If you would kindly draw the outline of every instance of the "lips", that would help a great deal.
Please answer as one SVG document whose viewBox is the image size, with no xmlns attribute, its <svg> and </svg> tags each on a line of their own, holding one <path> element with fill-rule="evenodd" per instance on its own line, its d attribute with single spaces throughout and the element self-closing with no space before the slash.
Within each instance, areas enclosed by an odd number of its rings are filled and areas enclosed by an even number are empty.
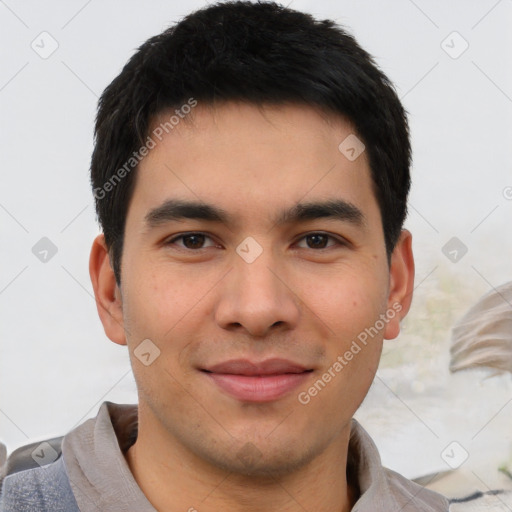
<svg viewBox="0 0 512 512">
<path fill-rule="evenodd" d="M 252 376 L 266 376 L 270 375 L 295 374 L 301 373 L 308 370 L 305 367 L 283 359 L 270 359 L 260 362 L 253 362 L 246 360 L 233 360 L 221 363 L 208 368 L 205 370 L 213 373 Z"/>
<path fill-rule="evenodd" d="M 240 401 L 253 402 L 269 402 L 281 398 L 303 383 L 309 376 L 312 370 L 301 365 L 284 359 L 270 359 L 259 362 L 238 359 L 224 362 L 202 369 L 207 378 L 223 392 Z"/>
</svg>

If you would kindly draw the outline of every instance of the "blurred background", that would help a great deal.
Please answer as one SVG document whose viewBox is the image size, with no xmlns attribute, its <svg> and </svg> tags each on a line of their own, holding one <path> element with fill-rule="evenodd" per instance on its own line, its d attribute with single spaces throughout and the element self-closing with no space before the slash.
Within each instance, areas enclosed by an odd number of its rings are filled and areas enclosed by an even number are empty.
<svg viewBox="0 0 512 512">
<path fill-rule="evenodd" d="M 356 416 L 377 442 L 384 464 L 412 478 L 459 468 L 471 488 L 489 489 L 504 474 L 496 471 L 512 461 L 512 375 L 496 375 L 486 369 L 449 373 L 451 328 L 479 298 L 512 278 L 512 66 L 512 0 L 380 0 L 294 0 L 284 5 L 335 20 L 351 31 L 393 82 L 409 114 L 414 156 L 409 216 L 405 226 L 413 233 L 417 269 L 415 298 L 399 339 L 386 342 L 377 379 Z M 206 3 L 202 1 L 168 1 L 72 0 L 65 2 L 0 0 L 0 150 L 2 171 L 0 175 L 0 224 L 2 244 L 0 254 L 0 439 L 10 451 L 29 442 L 63 434 L 88 417 L 94 416 L 102 401 L 137 402 L 127 351 L 107 340 L 98 318 L 88 272 L 89 246 L 98 231 L 88 173 L 97 98 L 141 43 Z"/>
</svg>

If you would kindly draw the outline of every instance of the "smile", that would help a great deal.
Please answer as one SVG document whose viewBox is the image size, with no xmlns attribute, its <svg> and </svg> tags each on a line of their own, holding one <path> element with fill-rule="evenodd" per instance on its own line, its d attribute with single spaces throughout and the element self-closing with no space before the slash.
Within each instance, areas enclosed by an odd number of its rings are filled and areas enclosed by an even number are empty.
<svg viewBox="0 0 512 512">
<path fill-rule="evenodd" d="M 213 384 L 235 399 L 248 402 L 268 402 L 276 400 L 284 396 L 303 383 L 308 379 L 312 370 L 286 360 L 278 359 L 271 359 L 258 363 L 251 362 L 246 360 L 233 360 L 215 365 L 203 371 Z"/>
</svg>

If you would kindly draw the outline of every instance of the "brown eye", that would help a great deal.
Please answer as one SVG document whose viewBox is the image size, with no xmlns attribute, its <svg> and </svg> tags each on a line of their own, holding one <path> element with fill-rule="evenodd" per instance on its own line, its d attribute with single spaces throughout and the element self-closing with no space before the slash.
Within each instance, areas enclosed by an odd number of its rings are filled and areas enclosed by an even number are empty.
<svg viewBox="0 0 512 512">
<path fill-rule="evenodd" d="M 183 249 L 198 250 L 215 245 L 210 237 L 202 233 L 190 233 L 177 236 L 165 243 L 169 246 L 176 245 Z M 210 240 L 209 244 L 205 245 L 206 240 Z M 181 243 L 177 242 L 181 241 Z"/>
<path fill-rule="evenodd" d="M 304 236 L 301 240 L 306 242 L 306 247 L 302 246 L 301 248 L 317 249 L 325 249 L 331 247 L 335 245 L 344 245 L 332 236 L 324 233 L 312 233 Z M 334 241 L 329 244 L 329 240 Z"/>
<path fill-rule="evenodd" d="M 329 237 L 325 235 L 319 234 L 315 234 L 311 235 L 307 235 L 306 239 L 310 248 L 325 248 Z"/>
<path fill-rule="evenodd" d="M 183 241 L 183 245 L 189 249 L 199 249 L 204 243 L 205 236 L 201 234 L 194 234 L 190 235 L 186 235 L 182 237 Z"/>
</svg>

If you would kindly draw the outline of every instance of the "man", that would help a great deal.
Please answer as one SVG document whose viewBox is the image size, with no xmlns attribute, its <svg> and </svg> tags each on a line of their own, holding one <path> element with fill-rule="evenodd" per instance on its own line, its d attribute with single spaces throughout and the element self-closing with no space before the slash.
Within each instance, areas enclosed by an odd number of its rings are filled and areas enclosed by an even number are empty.
<svg viewBox="0 0 512 512">
<path fill-rule="evenodd" d="M 383 339 L 394 339 L 411 304 L 414 270 L 410 233 L 402 229 L 409 188 L 410 147 L 406 115 L 389 81 L 354 39 L 331 21 L 315 21 L 311 16 L 271 3 L 234 2 L 207 6 L 144 44 L 104 92 L 99 104 L 91 169 L 93 191 L 103 233 L 94 240 L 90 260 L 90 272 L 100 317 L 108 338 L 128 347 L 138 391 L 138 407 L 104 403 L 98 415 L 64 436 L 61 457 L 52 464 L 7 476 L 3 488 L 4 510 L 159 511 L 448 511 L 448 500 L 382 467 L 377 449 L 363 428 L 352 417 L 367 393 L 377 370 Z"/>
</svg>

